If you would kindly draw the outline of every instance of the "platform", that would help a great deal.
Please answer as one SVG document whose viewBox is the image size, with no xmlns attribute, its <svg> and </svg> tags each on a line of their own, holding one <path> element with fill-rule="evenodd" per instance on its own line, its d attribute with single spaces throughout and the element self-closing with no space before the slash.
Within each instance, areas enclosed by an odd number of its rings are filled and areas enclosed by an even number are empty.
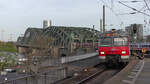
<svg viewBox="0 0 150 84">
<path fill-rule="evenodd" d="M 136 79 L 134 83 L 135 84 L 150 84 L 150 59 L 145 59 L 143 63 L 144 63 L 143 66 L 143 67 L 139 75 Z M 142 67 L 142 66 L 141 65 L 141 67 Z"/>
<path fill-rule="evenodd" d="M 140 60 L 138 64 L 134 67 L 130 73 L 128 73 L 128 76 L 123 80 L 122 80 L 121 84 L 150 84 L 150 58 L 147 58 L 143 60 Z"/>
</svg>

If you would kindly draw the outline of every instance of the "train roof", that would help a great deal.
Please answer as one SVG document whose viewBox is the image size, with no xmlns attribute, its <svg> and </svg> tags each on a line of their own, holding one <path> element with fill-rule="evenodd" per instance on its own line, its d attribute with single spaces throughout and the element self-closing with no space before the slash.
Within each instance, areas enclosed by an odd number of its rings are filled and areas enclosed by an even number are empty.
<svg viewBox="0 0 150 84">
<path fill-rule="evenodd" d="M 116 34 L 112 36 L 121 36 L 120 37 L 124 36 L 128 36 L 128 33 L 126 31 L 120 30 L 116 30 L 112 32 L 112 30 L 110 31 L 105 31 L 104 33 L 100 33 L 100 37 L 105 37 L 111 36 L 113 35 L 111 34 Z M 110 34 L 111 35 L 109 35 L 109 34 Z M 108 35 L 108 36 L 107 36 L 107 35 Z"/>
</svg>

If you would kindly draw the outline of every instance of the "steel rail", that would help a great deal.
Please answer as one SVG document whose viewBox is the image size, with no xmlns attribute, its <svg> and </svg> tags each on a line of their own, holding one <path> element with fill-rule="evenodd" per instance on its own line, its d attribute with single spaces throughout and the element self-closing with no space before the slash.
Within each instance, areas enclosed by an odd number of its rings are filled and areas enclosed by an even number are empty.
<svg viewBox="0 0 150 84">
<path fill-rule="evenodd" d="M 87 77 L 76 83 L 77 84 L 82 84 L 90 80 L 91 79 L 92 79 L 98 75 L 104 72 L 105 70 L 106 72 L 106 68 L 105 66 L 102 70 L 98 71 L 95 73 Z"/>
</svg>

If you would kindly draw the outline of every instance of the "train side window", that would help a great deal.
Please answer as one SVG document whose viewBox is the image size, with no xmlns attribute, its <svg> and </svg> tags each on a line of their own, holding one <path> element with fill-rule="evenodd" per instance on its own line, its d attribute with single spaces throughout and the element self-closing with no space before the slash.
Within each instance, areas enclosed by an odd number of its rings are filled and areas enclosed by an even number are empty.
<svg viewBox="0 0 150 84">
<path fill-rule="evenodd" d="M 136 45 L 137 49 L 139 46 L 140 45 Z"/>
<path fill-rule="evenodd" d="M 148 46 L 149 45 L 146 45 L 146 49 Z"/>
<path fill-rule="evenodd" d="M 141 46 L 144 47 L 144 45 Z"/>
</svg>

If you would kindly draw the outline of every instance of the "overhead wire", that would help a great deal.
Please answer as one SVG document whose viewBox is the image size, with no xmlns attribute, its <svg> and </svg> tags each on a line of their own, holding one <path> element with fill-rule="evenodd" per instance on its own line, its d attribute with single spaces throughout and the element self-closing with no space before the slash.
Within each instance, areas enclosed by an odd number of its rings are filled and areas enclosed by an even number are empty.
<svg viewBox="0 0 150 84">
<path fill-rule="evenodd" d="M 111 7 L 107 5 L 109 4 L 105 4 L 107 3 L 103 0 L 101 0 L 102 3 L 109 9 L 110 9 L 111 12 L 117 17 L 118 21 L 118 22 L 122 22 L 120 24 L 121 27 L 123 25 L 123 21 L 121 19 L 113 9 L 114 5 L 114 0 L 111 0 Z"/>
<path fill-rule="evenodd" d="M 150 15 L 144 12 L 138 10 L 134 8 L 123 3 L 119 1 L 119 3 L 133 10 L 145 15 L 150 16 Z"/>
<path fill-rule="evenodd" d="M 144 0 L 145 5 L 140 9 L 139 10 L 135 8 L 125 4 L 122 2 L 126 2 L 124 1 L 118 1 L 119 3 L 135 11 L 137 12 L 135 13 L 140 13 L 144 15 L 144 16 L 148 16 L 149 17 L 150 16 L 147 12 L 146 14 L 146 10 L 150 11 L 150 8 L 146 0 Z M 106 4 L 107 3 L 103 0 L 102 0 L 103 4 L 105 4 L 108 9 L 109 8 L 112 12 L 112 14 L 113 12 L 115 16 L 119 16 L 114 12 L 113 7 L 113 0 L 111 0 L 111 7 L 107 5 L 109 4 Z M 131 3 L 140 2 L 144 2 L 142 1 L 132 0 L 134 1 L 125 1 L 128 2 L 133 2 Z M 145 26 L 145 28 L 147 23 L 146 19 L 147 18 L 144 19 Z M 150 25 L 150 21 L 149 19 L 149 23 Z M 130 14 L 131 14 L 131 13 L 130 12 Z M 120 19 L 120 18 L 119 17 L 119 19 Z"/>
<path fill-rule="evenodd" d="M 150 23 L 148 23 L 146 18 L 144 14 L 144 32 L 147 33 L 149 32 L 149 29 L 147 29 L 147 25 Z M 146 10 L 149 10 L 150 12 L 150 9 L 146 1 L 147 0 L 144 0 L 145 6 L 146 8 L 148 8 L 143 11 L 146 12 Z"/>
<path fill-rule="evenodd" d="M 138 11 L 142 11 L 146 6 L 144 6 Z"/>
<path fill-rule="evenodd" d="M 131 12 L 129 13 L 121 13 L 116 15 L 124 15 L 135 14 L 139 12 Z M 138 10 L 141 11 L 147 6 L 143 6 L 141 9 Z"/>
<path fill-rule="evenodd" d="M 146 1 L 147 0 L 144 0 L 145 4 L 147 7 L 150 12 L 150 9 Z"/>
<path fill-rule="evenodd" d="M 140 9 L 138 10 L 132 7 L 120 2 L 119 0 L 119 3 L 135 11 L 137 11 L 137 13 L 141 13 L 145 16 L 150 16 L 150 15 L 146 13 L 146 10 L 149 10 L 150 12 L 150 9 L 146 1 L 144 0 L 145 2 L 145 6 L 144 6 Z M 145 25 L 144 23 L 144 27 L 145 29 L 146 28 L 147 22 L 145 17 L 144 16 L 144 21 Z M 144 30 L 144 32 L 147 32 L 150 30 L 148 28 L 148 31 L 147 31 L 144 29 Z M 145 9 L 146 8 L 148 9 Z"/>
<path fill-rule="evenodd" d="M 131 3 L 132 2 L 133 3 L 140 2 L 144 2 L 142 1 L 137 0 L 134 0 L 130 1 L 122 1 L 120 2 Z"/>
</svg>

